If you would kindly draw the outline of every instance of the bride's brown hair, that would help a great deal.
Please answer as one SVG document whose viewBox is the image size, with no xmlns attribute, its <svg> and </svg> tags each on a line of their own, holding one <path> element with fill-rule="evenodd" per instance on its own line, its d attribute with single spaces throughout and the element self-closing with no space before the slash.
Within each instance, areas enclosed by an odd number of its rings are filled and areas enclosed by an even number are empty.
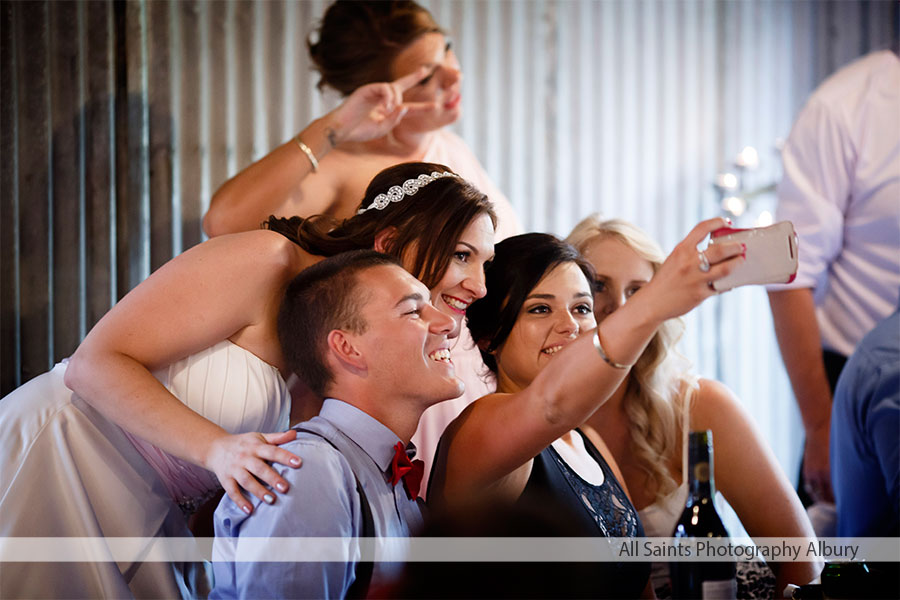
<svg viewBox="0 0 900 600">
<path fill-rule="evenodd" d="M 305 219 L 299 217 L 281 218 L 271 217 L 262 225 L 266 228 L 281 233 L 313 255 L 332 256 L 349 250 L 374 248 L 376 236 L 383 231 L 388 231 L 382 251 L 405 262 L 411 273 L 432 289 L 444 275 L 463 231 L 477 216 L 487 214 L 496 228 L 496 216 L 487 196 L 461 177 L 441 177 L 419 188 L 415 194 L 405 196 L 398 202 L 391 202 L 383 209 L 371 209 L 342 221 L 326 215 L 315 215 Z M 370 183 L 358 208 L 369 207 L 376 196 L 423 174 L 451 172 L 447 166 L 433 163 L 413 162 L 400 164 L 381 170 Z"/>
</svg>

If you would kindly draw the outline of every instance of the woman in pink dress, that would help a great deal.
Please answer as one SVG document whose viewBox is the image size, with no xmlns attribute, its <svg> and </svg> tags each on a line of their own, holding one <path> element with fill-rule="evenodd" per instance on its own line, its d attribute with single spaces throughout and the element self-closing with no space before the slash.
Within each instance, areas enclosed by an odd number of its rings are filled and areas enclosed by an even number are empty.
<svg viewBox="0 0 900 600">
<path fill-rule="evenodd" d="M 448 38 L 426 9 L 410 0 L 372 1 L 337 1 L 326 10 L 313 42 L 309 43 L 310 56 L 321 77 L 319 86 L 331 88 L 347 98 L 339 107 L 309 124 L 300 133 L 230 179 L 215 192 L 204 220 L 204 230 L 211 236 L 255 229 L 271 215 L 282 217 L 328 214 L 342 219 L 351 216 L 370 179 L 383 168 L 406 161 L 423 161 L 445 164 L 488 196 L 498 217 L 496 242 L 522 231 L 508 199 L 495 186 L 463 140 L 446 128 L 460 118 L 462 109 L 461 70 Z M 430 461 L 442 430 L 471 401 L 495 390 L 495 385 L 465 327 L 451 354 L 467 392 L 458 399 L 429 408 L 414 439 L 430 473 Z M 463 315 L 467 304 L 456 297 L 447 306 Z M 316 407 L 315 399 L 308 399 L 309 406 Z"/>
</svg>

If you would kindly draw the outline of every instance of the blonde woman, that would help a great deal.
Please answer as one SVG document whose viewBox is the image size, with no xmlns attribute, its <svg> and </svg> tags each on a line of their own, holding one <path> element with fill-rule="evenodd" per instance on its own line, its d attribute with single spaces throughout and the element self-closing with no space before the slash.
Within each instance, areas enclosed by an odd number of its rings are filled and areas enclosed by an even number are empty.
<svg viewBox="0 0 900 600">
<path fill-rule="evenodd" d="M 691 374 L 685 361 L 673 348 L 684 327 L 679 318 L 663 322 L 628 375 L 606 403 L 589 418 L 584 429 L 589 438 L 603 439 L 617 461 L 648 537 L 670 537 L 687 498 L 686 449 L 687 431 L 712 429 L 715 442 L 715 479 L 719 490 L 732 505 L 751 537 L 814 537 L 814 532 L 797 496 L 753 422 L 732 392 L 723 384 Z M 636 226 L 619 219 L 602 221 L 594 214 L 577 225 L 567 239 L 593 266 L 597 274 L 593 308 L 598 324 L 623 305 L 654 277 L 666 257 L 656 243 Z M 771 563 L 776 579 L 774 594 L 778 595 L 787 583 L 804 584 L 819 575 L 820 563 Z M 667 565 L 656 564 L 652 576 L 658 597 L 670 595 Z M 757 587 L 741 566 L 749 563 L 739 563 L 739 594 L 754 595 Z"/>
</svg>

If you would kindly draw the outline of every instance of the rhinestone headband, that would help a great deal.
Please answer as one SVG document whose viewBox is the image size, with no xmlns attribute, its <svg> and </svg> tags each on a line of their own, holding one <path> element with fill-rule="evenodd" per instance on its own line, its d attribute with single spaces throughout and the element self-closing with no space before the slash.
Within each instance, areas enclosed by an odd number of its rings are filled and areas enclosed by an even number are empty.
<svg viewBox="0 0 900 600">
<path fill-rule="evenodd" d="M 382 210 L 392 202 L 399 202 L 406 196 L 411 196 L 416 194 L 419 189 L 438 179 L 446 177 L 458 177 L 457 174 L 450 172 L 439 172 L 435 171 L 430 174 L 422 174 L 415 178 L 408 179 L 401 185 L 397 185 L 393 186 L 385 193 L 378 194 L 370 206 L 358 210 L 358 214 L 362 214 L 371 209 Z"/>
</svg>

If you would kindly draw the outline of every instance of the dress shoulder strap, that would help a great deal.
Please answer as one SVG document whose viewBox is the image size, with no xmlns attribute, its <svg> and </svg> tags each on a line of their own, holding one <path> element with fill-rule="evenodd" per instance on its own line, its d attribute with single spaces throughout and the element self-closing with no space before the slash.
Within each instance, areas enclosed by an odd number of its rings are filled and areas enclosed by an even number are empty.
<svg viewBox="0 0 900 600">
<path fill-rule="evenodd" d="M 579 436 L 582 441 L 587 452 L 601 467 L 604 473 L 604 478 L 614 478 L 611 467 L 610 467 L 600 451 L 596 447 L 585 433 L 580 428 L 576 428 L 575 431 Z"/>
</svg>

